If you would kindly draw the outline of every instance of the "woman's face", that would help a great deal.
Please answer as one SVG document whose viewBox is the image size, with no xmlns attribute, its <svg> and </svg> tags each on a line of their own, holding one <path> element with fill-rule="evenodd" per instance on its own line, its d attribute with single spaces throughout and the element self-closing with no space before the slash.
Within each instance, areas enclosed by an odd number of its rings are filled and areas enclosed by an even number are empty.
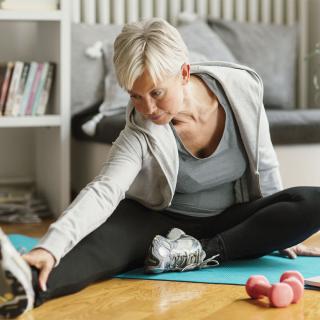
<svg viewBox="0 0 320 320">
<path fill-rule="evenodd" d="M 188 82 L 190 76 L 189 71 L 189 65 L 184 65 L 178 75 L 168 77 L 159 82 L 154 83 L 147 69 L 143 73 L 134 83 L 132 88 L 129 92 L 131 99 L 131 101 L 136 110 L 140 113 L 147 119 L 149 119 L 156 124 L 168 124 L 176 114 L 177 115 L 183 106 L 184 94 L 184 87 Z"/>
</svg>

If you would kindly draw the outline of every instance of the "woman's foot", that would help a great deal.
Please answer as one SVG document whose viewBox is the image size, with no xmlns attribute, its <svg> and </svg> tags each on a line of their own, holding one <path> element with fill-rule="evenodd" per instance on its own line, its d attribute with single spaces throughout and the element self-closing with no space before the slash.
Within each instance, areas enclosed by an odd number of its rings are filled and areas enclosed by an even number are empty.
<svg viewBox="0 0 320 320">
<path fill-rule="evenodd" d="M 145 261 L 145 273 L 160 273 L 170 271 L 184 271 L 220 265 L 219 263 L 215 258 L 219 256 L 219 254 L 215 255 L 209 259 L 205 260 L 206 255 L 199 241 L 193 237 L 185 234 L 185 232 L 177 228 L 173 228 L 166 237 L 158 235 L 153 239 L 149 249 L 148 255 Z"/>
<path fill-rule="evenodd" d="M 14 318 L 27 311 L 33 308 L 34 298 L 34 291 L 32 285 L 32 276 L 30 267 L 16 250 L 8 238 L 0 227 L 0 318 Z"/>
</svg>

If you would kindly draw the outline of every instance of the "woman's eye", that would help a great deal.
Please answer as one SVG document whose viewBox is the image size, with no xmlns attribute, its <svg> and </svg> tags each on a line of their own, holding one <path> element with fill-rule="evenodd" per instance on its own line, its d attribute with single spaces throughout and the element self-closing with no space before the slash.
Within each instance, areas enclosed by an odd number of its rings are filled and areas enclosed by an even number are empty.
<svg viewBox="0 0 320 320">
<path fill-rule="evenodd" d="M 134 95 L 130 95 L 130 98 L 134 99 L 138 99 L 138 96 Z"/>
<path fill-rule="evenodd" d="M 162 92 L 160 91 L 155 91 L 151 94 L 156 97 L 160 96 Z"/>
</svg>

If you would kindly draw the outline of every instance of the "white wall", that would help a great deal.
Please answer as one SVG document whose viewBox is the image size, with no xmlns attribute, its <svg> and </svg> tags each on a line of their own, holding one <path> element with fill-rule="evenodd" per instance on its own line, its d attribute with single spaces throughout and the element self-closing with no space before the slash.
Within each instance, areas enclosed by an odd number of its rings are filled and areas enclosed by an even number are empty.
<svg viewBox="0 0 320 320">
<path fill-rule="evenodd" d="M 320 176 L 320 168 L 318 164 L 320 157 L 320 143 L 316 144 L 308 144 L 286 145 L 276 145 L 275 149 L 278 159 L 280 166 L 280 172 L 283 182 L 284 188 L 287 188 L 297 186 L 319 186 Z"/>
<path fill-rule="evenodd" d="M 309 50 L 313 50 L 315 43 L 320 42 L 320 0 L 299 0 L 302 1 L 309 1 Z M 314 89 L 312 83 L 312 76 L 316 68 L 316 63 L 320 64 L 320 58 L 316 59 L 311 61 L 313 62 L 309 64 L 309 90 L 308 94 L 309 102 L 309 106 L 315 106 L 320 108 L 320 101 L 316 106 L 314 103 L 314 98 L 313 100 L 314 93 Z M 320 76 L 320 70 L 319 71 L 319 78 Z M 320 65 L 319 68 L 320 69 Z"/>
</svg>

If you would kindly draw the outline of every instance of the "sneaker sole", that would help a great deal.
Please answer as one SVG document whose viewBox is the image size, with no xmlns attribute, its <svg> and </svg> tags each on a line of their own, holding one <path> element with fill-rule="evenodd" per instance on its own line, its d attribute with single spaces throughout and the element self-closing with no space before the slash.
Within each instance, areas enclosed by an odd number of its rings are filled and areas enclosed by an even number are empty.
<svg viewBox="0 0 320 320">
<path fill-rule="evenodd" d="M 0 317 L 8 319 L 15 318 L 23 313 L 27 309 L 28 305 L 28 300 L 26 290 L 20 282 L 12 272 L 3 268 L 3 263 L 2 248 L 0 243 L 0 265 L 1 265 L 0 269 L 1 275 L 3 279 L 6 283 L 8 288 L 10 288 L 10 292 L 13 297 L 9 300 L 4 296 L 0 294 Z"/>
<path fill-rule="evenodd" d="M 164 246 L 166 245 L 165 240 L 167 239 L 162 236 L 158 235 L 156 235 L 153 240 L 149 248 L 148 254 L 146 259 L 145 262 L 144 269 L 144 273 L 149 274 L 157 274 L 165 272 L 169 271 L 168 270 L 162 266 L 162 262 L 155 252 L 157 252 L 159 247 Z"/>
</svg>

